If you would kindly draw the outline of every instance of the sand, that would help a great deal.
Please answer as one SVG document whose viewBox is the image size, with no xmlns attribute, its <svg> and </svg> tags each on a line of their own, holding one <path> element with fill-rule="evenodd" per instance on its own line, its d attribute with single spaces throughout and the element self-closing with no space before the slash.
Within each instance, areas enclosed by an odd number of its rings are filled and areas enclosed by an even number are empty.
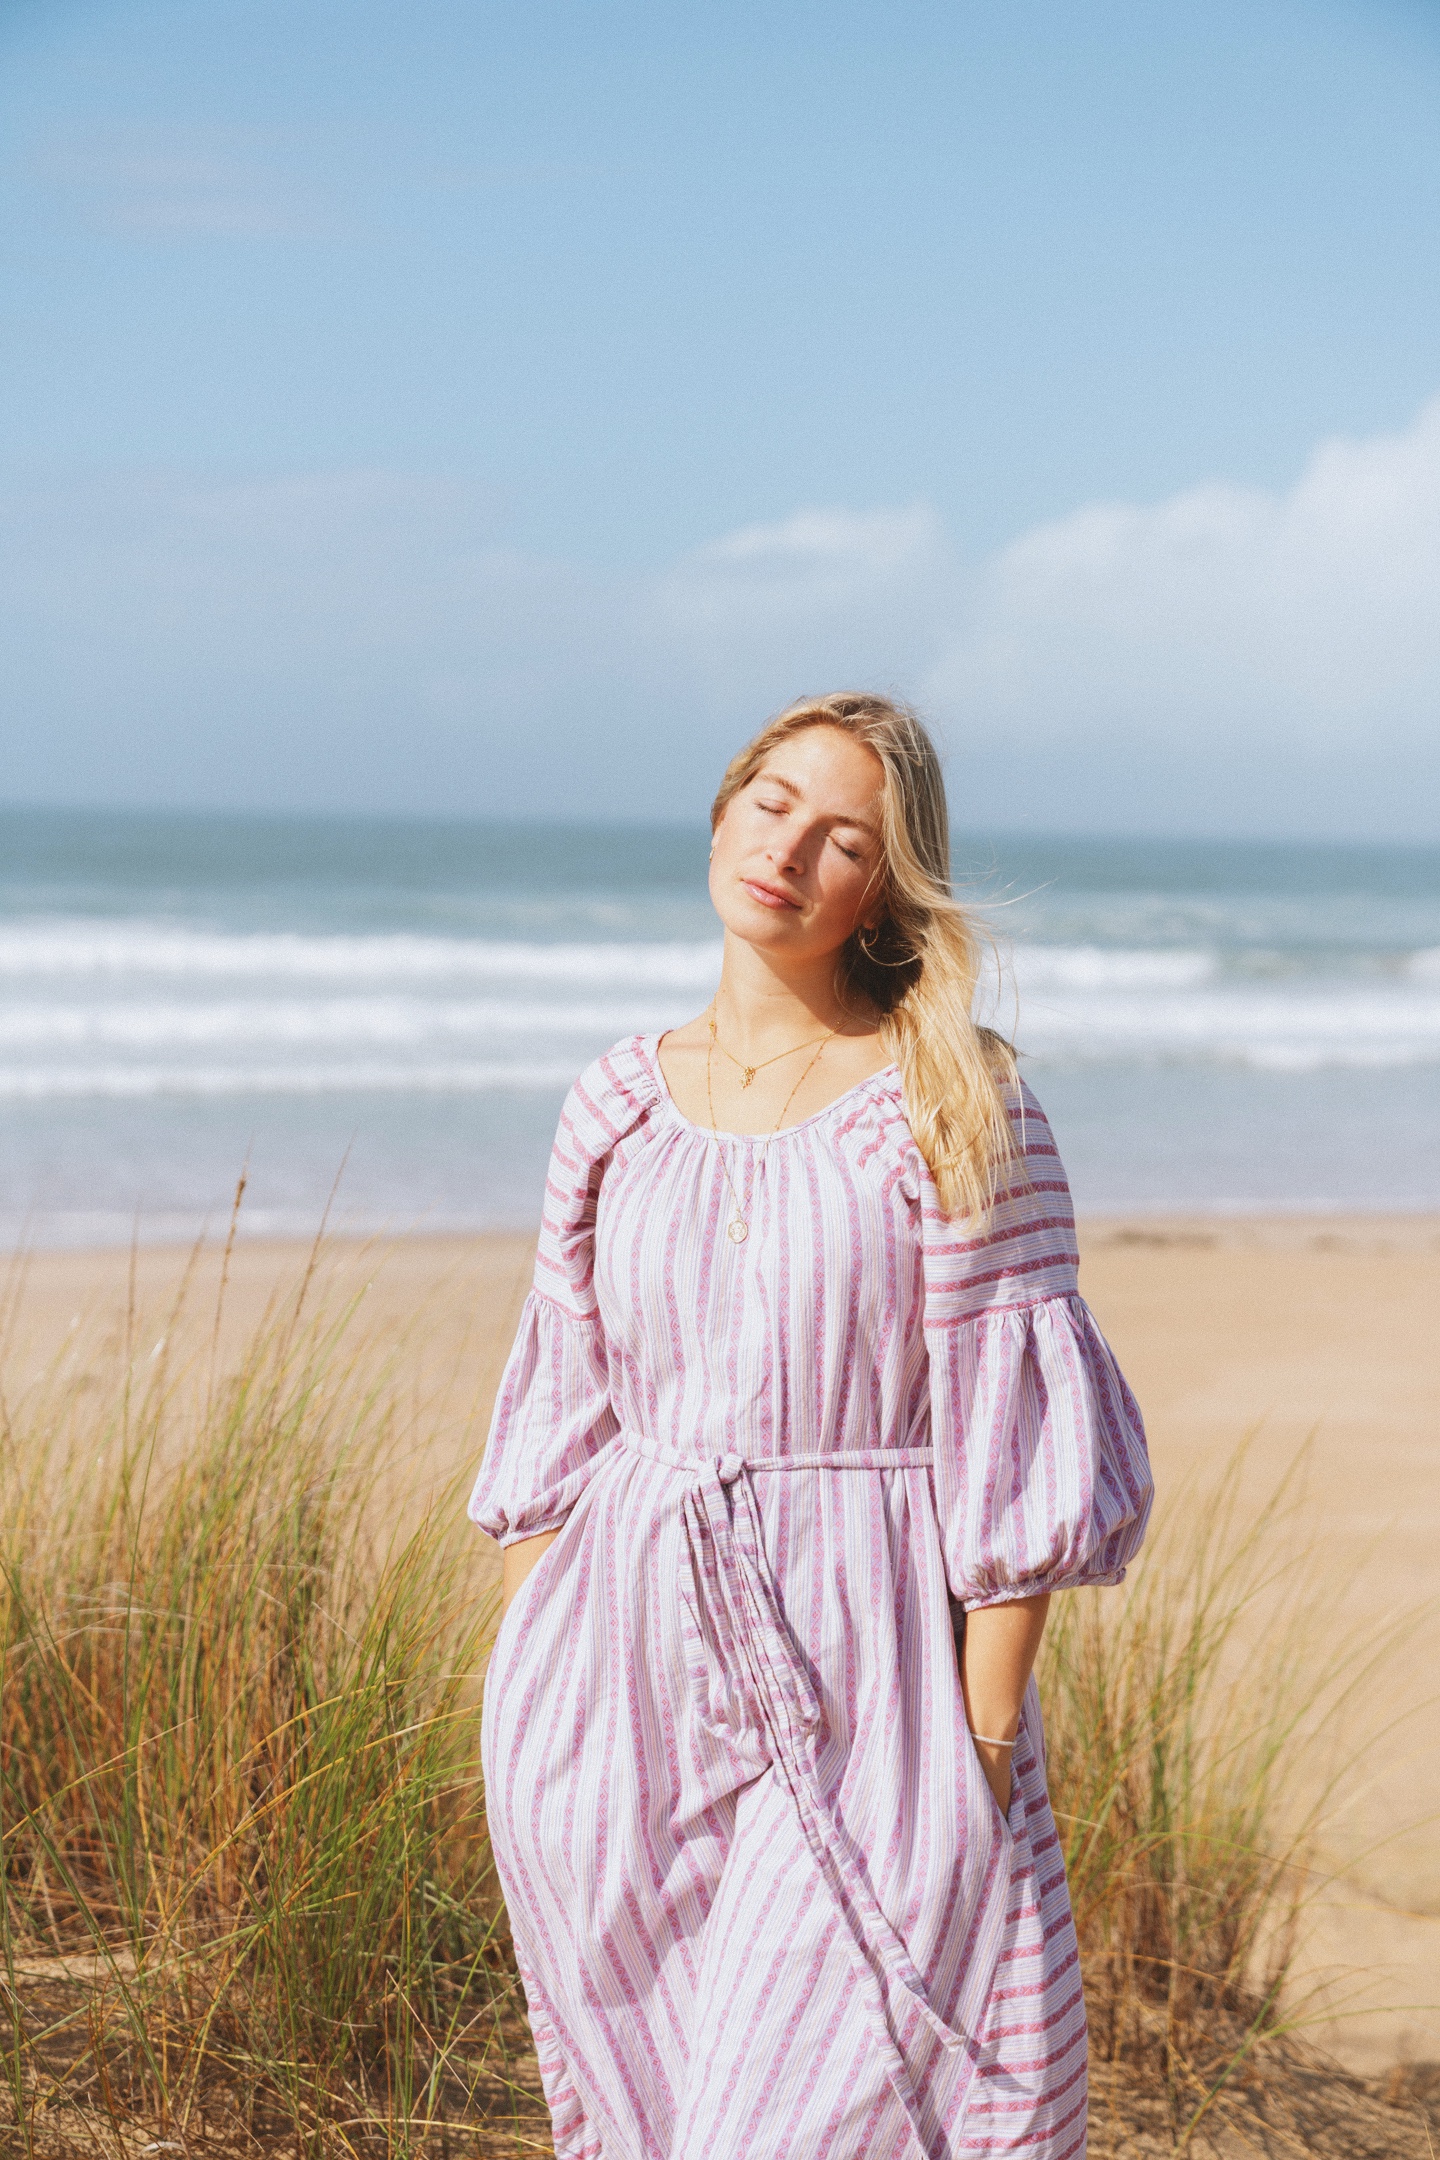
<svg viewBox="0 0 1440 2160">
<path fill-rule="evenodd" d="M 1349 2014 L 1313 2032 L 1357 2071 L 1374 2073 L 1399 2060 L 1440 2060 L 1440 1601 L 1440 1219 L 1385 1218 L 1090 1222 L 1082 1227 L 1083 1286 L 1145 1409 L 1162 1497 L 1214 1477 L 1246 1433 L 1252 1436 L 1247 1477 L 1258 1492 L 1282 1473 L 1308 1439 L 1311 1450 L 1296 1536 L 1313 1571 L 1334 1586 L 1336 1628 L 1364 1631 L 1430 1604 L 1367 1690 L 1362 1722 L 1385 1735 L 1365 1759 L 1374 1765 L 1326 1836 L 1336 1879 L 1321 1893 L 1305 1969 L 1344 1973 Z M 324 1265 L 328 1296 L 360 1296 L 367 1345 L 390 1345 L 421 1437 L 408 1472 L 408 1502 L 464 1488 L 479 1454 L 488 1408 L 528 1278 L 532 1244 L 522 1236 L 401 1240 L 381 1247 L 335 1246 Z M 136 1253 L 43 1253 L 12 1269 L 4 1300 L 4 1391 L 12 1404 L 62 1352 L 104 1374 L 129 1336 L 142 1360 L 160 1339 L 186 1256 L 153 1247 Z M 220 1367 L 305 1262 L 296 1246 L 241 1241 L 232 1257 L 218 1350 Z M 211 1251 L 199 1261 L 180 1334 L 199 1355 L 208 1355 L 221 1256 Z"/>
<path fill-rule="evenodd" d="M 1440 1433 L 1440 1221 L 1416 1218 L 1086 1224 L 1081 1282 L 1145 1410 L 1161 1496 L 1195 1473 L 1213 1472 L 1243 1435 L 1252 1431 L 1251 1478 L 1256 1488 L 1277 1477 L 1309 1440 L 1311 1451 L 1296 1538 L 1317 1574 L 1334 1585 L 1336 1629 L 1370 1632 L 1409 1613 L 1418 1616 L 1401 1647 L 1386 1659 L 1358 1709 L 1357 1729 L 1383 1734 L 1344 1818 L 1330 1826 L 1327 1859 L 1343 1873 L 1319 1898 L 1309 1970 L 1353 1974 L 1341 1987 L 1352 2015 L 1323 2022 L 1312 2035 L 1356 2069 L 1371 2074 L 1391 2061 L 1440 2059 Z"/>
</svg>

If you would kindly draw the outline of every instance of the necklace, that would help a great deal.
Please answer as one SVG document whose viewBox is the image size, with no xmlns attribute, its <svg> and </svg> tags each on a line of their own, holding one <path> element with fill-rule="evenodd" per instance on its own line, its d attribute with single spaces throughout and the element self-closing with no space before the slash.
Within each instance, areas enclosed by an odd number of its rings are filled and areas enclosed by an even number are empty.
<svg viewBox="0 0 1440 2160">
<path fill-rule="evenodd" d="M 722 1171 L 735 1211 L 727 1227 L 727 1234 L 733 1244 L 743 1243 L 749 1237 L 749 1223 L 732 1179 L 715 1117 L 712 1080 L 715 1029 L 712 1017 L 706 1069 L 707 1096 L 712 1134 L 719 1148 Z M 780 1129 L 796 1093 L 818 1061 L 831 1037 L 827 1035 L 821 1040 L 788 1096 L 770 1133 L 763 1136 L 760 1161 L 757 1165 L 757 1178 L 771 1142 Z"/>
<path fill-rule="evenodd" d="M 742 1074 L 741 1089 L 748 1089 L 759 1071 L 810 1046 L 811 1042 L 818 1041 L 822 1048 L 835 1031 L 820 1038 L 814 1038 L 750 1065 L 745 1064 L 734 1056 L 718 1039 L 717 1022 L 712 1004 L 707 1016 L 711 1042 Z"/>
</svg>

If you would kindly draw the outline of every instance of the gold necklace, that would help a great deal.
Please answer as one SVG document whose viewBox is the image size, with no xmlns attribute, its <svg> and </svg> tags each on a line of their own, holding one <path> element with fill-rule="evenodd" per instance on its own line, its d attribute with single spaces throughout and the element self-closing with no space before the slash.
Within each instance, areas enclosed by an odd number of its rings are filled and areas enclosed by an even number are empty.
<svg viewBox="0 0 1440 2160">
<path fill-rule="evenodd" d="M 730 1174 L 724 1147 L 715 1118 L 712 1079 L 715 1039 L 712 1021 L 710 1044 L 707 1048 L 707 1096 L 712 1134 L 719 1148 L 722 1171 L 735 1211 L 727 1227 L 727 1234 L 733 1244 L 743 1243 L 749 1236 L 749 1223 Z M 771 1142 L 780 1129 L 795 1095 L 818 1061 L 831 1036 L 822 1039 L 788 1096 L 770 1133 L 763 1136 L 760 1160 L 756 1170 L 757 1178 Z"/>
<path fill-rule="evenodd" d="M 707 1014 L 711 1042 L 742 1074 L 741 1089 L 748 1089 L 759 1071 L 810 1046 L 812 1042 L 819 1041 L 821 1048 L 837 1031 L 833 1030 L 821 1038 L 814 1038 L 750 1065 L 745 1064 L 719 1042 L 716 1016 L 713 1003 Z"/>
</svg>

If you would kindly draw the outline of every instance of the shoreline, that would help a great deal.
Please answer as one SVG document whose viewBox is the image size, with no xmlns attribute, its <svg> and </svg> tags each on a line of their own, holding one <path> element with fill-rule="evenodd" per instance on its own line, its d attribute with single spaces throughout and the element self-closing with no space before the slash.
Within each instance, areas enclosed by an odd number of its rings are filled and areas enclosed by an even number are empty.
<svg viewBox="0 0 1440 2160">
<path fill-rule="evenodd" d="M 1345 1208 L 1328 1203 L 1222 1203 L 1208 1209 L 1166 1204 L 1087 1209 L 1076 1213 L 1082 1242 L 1176 1243 L 1237 1242 L 1281 1246 L 1327 1236 L 1403 1243 L 1408 1247 L 1440 1250 L 1440 1209 L 1428 1200 L 1411 1207 Z M 146 1234 L 143 1219 L 115 1237 L 82 1236 L 53 1242 L 0 1233 L 0 1275 L 29 1260 L 87 1259 L 99 1266 L 131 1252 L 178 1255 L 224 1245 L 230 1228 L 229 1216 L 218 1208 L 213 1216 Z M 491 1240 L 534 1240 L 534 1228 L 520 1223 L 399 1225 L 392 1219 L 326 1227 L 323 1241 L 327 1248 L 471 1245 Z M 242 1215 L 235 1229 L 235 1248 L 304 1251 L 314 1242 L 314 1232 L 297 1229 L 252 1228 Z"/>
<path fill-rule="evenodd" d="M 1081 1286 L 1146 1414 L 1163 1508 L 1207 1487 L 1246 1441 L 1245 1491 L 1266 1491 L 1305 1454 L 1296 1539 L 1308 1575 L 1333 1588 L 1334 1627 L 1360 1633 L 1428 1603 L 1402 1649 L 1387 1658 L 1362 1706 L 1368 1730 L 1400 1718 L 1319 1855 L 1334 1877 L 1318 1899 L 1300 1982 L 1340 1966 L 1358 1974 L 1352 2005 L 1378 2014 L 1321 2021 L 1311 2035 L 1355 2072 L 1378 2074 L 1400 2059 L 1440 2060 L 1440 1829 L 1440 1741 L 1434 1713 L 1416 1715 L 1440 1665 L 1436 1556 L 1440 1540 L 1440 1213 L 1226 1214 L 1125 1212 L 1081 1217 Z M 391 1358 L 403 1375 L 415 1441 L 405 1465 L 406 1505 L 460 1491 L 478 1463 L 491 1402 L 530 1276 L 534 1237 L 524 1232 L 326 1238 L 319 1269 L 321 1299 L 358 1302 L 364 1352 Z M 239 1237 L 230 1255 L 221 1323 L 214 1321 L 224 1258 L 223 1232 L 193 1259 L 186 1245 L 37 1249 L 0 1263 L 0 1354 L 10 1397 L 42 1385 L 59 1360 L 85 1384 L 101 1385 L 127 1352 L 141 1363 L 165 1341 L 202 1363 L 217 1343 L 219 1363 L 302 1278 L 311 1248 L 305 1240 Z M 177 1329 L 165 1317 L 189 1268 L 190 1314 Z"/>
</svg>

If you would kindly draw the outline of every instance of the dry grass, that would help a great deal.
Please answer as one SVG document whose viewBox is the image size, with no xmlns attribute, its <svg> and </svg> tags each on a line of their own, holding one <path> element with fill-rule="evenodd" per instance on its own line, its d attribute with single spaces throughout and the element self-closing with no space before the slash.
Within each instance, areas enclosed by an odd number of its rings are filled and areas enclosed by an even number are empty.
<svg viewBox="0 0 1440 2160">
<path fill-rule="evenodd" d="M 386 1532 L 390 1467 L 414 1442 L 401 1376 L 370 1356 L 352 1307 L 318 1296 L 313 1269 L 223 1376 L 212 1355 L 184 1365 L 133 1346 L 182 1333 L 171 1314 L 122 1345 L 111 1385 L 89 1386 L 73 1360 L 3 1409 L 4 1462 L 0 1968 L 6 1991 L 0 2147 L 30 2156 L 190 2151 L 455 2157 L 550 2151 L 487 1847 L 478 1766 L 478 1681 L 492 1620 L 457 1493 L 404 1529 Z M 1238 1531 L 1236 1482 L 1198 1521 L 1182 1513 L 1127 1595 L 1062 1600 L 1044 1652 L 1052 1779 L 1084 1949 L 1107 2130 L 1096 2149 L 1141 2153 L 1190 2139 L 1219 2151 L 1297 2063 L 1284 1984 L 1332 1773 L 1299 1782 L 1365 1666 L 1360 1654 L 1319 1656 L 1285 1492 Z"/>
<path fill-rule="evenodd" d="M 1124 1592 L 1086 1592 L 1058 1601 L 1043 1645 L 1039 1678 L 1046 1709 L 1051 1795 L 1065 1851 L 1085 1974 L 1094 2056 L 1113 2069 L 1109 2090 L 1142 2091 L 1161 2104 L 1167 2135 L 1180 2144 L 1251 2115 L 1267 2080 L 1346 2083 L 1305 2050 L 1303 2032 L 1344 1993 L 1344 1976 L 1304 1996 L 1291 1983 L 1308 1904 L 1324 1884 L 1325 1828 L 1377 1736 L 1365 1730 L 1364 1701 L 1378 1668 L 1397 1653 L 1413 1617 L 1362 1635 L 1337 1633 L 1330 1620 L 1340 1586 L 1320 1568 L 1303 1532 L 1304 1457 L 1259 1504 L 1247 1492 L 1247 1449 L 1240 1449 L 1219 1487 L 1179 1495 Z"/>
<path fill-rule="evenodd" d="M 0 1727 L 9 2093 L 21 2151 L 50 2149 L 66 2120 L 104 2123 L 114 2151 L 138 2121 L 183 2138 L 211 2130 L 260 2139 L 280 2132 L 297 2151 L 416 2152 L 446 2126 L 495 2116 L 520 2038 L 514 1982 L 488 1859 L 478 1769 L 478 1685 L 492 1613 L 476 1592 L 474 1542 L 453 1499 L 390 1543 L 377 1536 L 377 1485 L 406 1437 L 391 1373 L 369 1369 L 351 1311 L 310 1308 L 308 1280 L 226 1377 L 124 1356 L 113 1395 L 80 1390 L 63 1368 L 4 1420 L 6 1512 L 0 1563 L 5 1662 Z"/>
</svg>

